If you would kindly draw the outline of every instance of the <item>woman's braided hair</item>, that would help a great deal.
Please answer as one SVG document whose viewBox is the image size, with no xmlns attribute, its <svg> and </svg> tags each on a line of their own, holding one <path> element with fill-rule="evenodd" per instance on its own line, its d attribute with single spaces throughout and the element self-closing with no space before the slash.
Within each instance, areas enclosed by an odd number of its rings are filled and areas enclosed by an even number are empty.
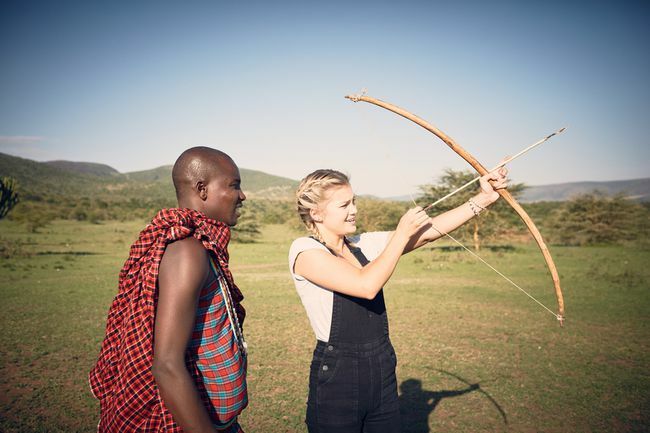
<svg viewBox="0 0 650 433">
<path fill-rule="evenodd" d="M 307 175 L 301 182 L 297 190 L 296 195 L 297 210 L 302 222 L 306 227 L 317 239 L 322 240 L 315 223 L 310 214 L 310 209 L 316 209 L 320 203 L 324 200 L 326 192 L 331 188 L 336 187 L 350 185 L 350 181 L 348 176 L 338 171 L 330 169 L 319 169 Z"/>
</svg>

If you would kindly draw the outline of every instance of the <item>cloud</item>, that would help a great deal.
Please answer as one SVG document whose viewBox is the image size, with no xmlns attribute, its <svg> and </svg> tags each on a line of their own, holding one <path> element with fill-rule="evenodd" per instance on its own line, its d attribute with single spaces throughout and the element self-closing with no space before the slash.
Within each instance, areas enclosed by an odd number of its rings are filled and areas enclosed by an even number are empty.
<svg viewBox="0 0 650 433">
<path fill-rule="evenodd" d="M 29 144 L 38 143 L 44 141 L 46 138 L 42 136 L 0 136 L 0 145 L 8 145 L 25 144 Z"/>
</svg>

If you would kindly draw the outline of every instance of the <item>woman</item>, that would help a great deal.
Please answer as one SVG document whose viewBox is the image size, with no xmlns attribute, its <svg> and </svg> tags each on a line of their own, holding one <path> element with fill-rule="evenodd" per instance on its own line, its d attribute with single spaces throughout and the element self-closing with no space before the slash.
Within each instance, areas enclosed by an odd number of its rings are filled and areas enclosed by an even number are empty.
<svg viewBox="0 0 650 433">
<path fill-rule="evenodd" d="M 388 335 L 388 324 L 382 288 L 392 274 L 401 256 L 456 229 L 498 199 L 497 189 L 506 187 L 507 170 L 502 168 L 480 178 L 481 191 L 466 203 L 432 219 L 419 207 L 414 207 L 403 214 L 394 232 L 373 232 L 350 237 L 356 230 L 356 208 L 354 194 L 347 176 L 335 170 L 317 170 L 302 180 L 297 192 L 298 213 L 312 236 L 298 238 L 291 244 L 289 259 L 291 274 L 317 339 L 311 366 L 306 421 L 310 432 L 365 433 L 390 433 L 400 431 L 399 410 L 395 372 L 396 356 Z"/>
</svg>

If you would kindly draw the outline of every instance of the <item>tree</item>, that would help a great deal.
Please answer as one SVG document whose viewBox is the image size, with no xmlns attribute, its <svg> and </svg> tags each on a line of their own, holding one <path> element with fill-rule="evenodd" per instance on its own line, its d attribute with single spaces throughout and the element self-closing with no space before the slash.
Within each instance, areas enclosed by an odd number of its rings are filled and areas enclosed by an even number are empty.
<svg viewBox="0 0 650 433">
<path fill-rule="evenodd" d="M 481 244 L 485 239 L 494 239 L 504 236 L 515 227 L 517 219 L 502 200 L 498 200 L 489 210 L 482 212 L 479 216 L 472 219 L 469 223 L 462 226 L 457 230 L 460 238 L 466 241 L 471 240 L 476 251 L 480 250 Z M 467 183 L 476 177 L 476 173 L 469 171 L 457 171 L 447 168 L 436 185 L 425 185 L 419 186 L 422 194 L 418 201 L 424 206 L 434 202 Z M 431 213 L 441 213 L 450 210 L 463 204 L 480 191 L 480 185 L 477 180 L 476 183 L 459 192 L 432 208 Z M 525 187 L 523 184 L 514 184 L 507 187 L 511 194 L 515 197 L 521 193 Z"/>
<path fill-rule="evenodd" d="M 16 190 L 16 183 L 14 179 L 9 177 L 2 177 L 0 180 L 0 219 L 4 218 L 12 209 L 18 202 L 19 198 L 18 194 Z"/>
<path fill-rule="evenodd" d="M 261 234 L 255 213 L 242 207 L 242 214 L 239 218 L 236 226 L 233 227 L 232 232 L 232 239 L 234 242 L 245 243 L 253 243 Z"/>
<path fill-rule="evenodd" d="M 554 242 L 566 245 L 586 245 L 620 243 L 647 240 L 650 233 L 650 208 L 626 199 L 621 195 L 606 198 L 602 193 L 596 192 L 579 196 L 570 201 L 564 203 L 550 214 L 546 224 L 549 228 Z"/>
<path fill-rule="evenodd" d="M 381 200 L 366 198 L 360 198 L 356 200 L 358 209 L 356 218 L 357 228 L 357 233 L 373 231 L 390 231 L 395 229 L 401 217 L 408 208 L 408 203 L 404 202 L 398 202 Z"/>
<path fill-rule="evenodd" d="M 24 223 L 27 229 L 31 233 L 37 233 L 39 229 L 48 225 L 53 220 L 52 208 L 41 203 L 25 202 L 13 212 L 9 217 L 13 220 L 22 223 Z"/>
</svg>

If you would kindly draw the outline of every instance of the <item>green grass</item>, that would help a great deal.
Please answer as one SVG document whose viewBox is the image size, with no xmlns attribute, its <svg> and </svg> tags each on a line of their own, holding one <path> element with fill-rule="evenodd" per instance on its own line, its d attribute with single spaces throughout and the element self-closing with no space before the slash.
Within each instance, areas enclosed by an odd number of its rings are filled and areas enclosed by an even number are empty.
<svg viewBox="0 0 650 433">
<path fill-rule="evenodd" d="M 650 430 L 649 313 L 650 250 L 628 247 L 600 247 L 580 248 L 552 247 L 565 293 L 567 322 L 561 329 L 554 317 L 466 253 L 427 248 L 405 256 L 386 290 L 392 337 L 398 356 L 398 383 L 402 384 L 401 403 L 406 414 L 404 432 L 638 432 Z M 88 390 L 86 377 L 97 356 L 103 335 L 107 310 L 117 288 L 117 274 L 137 233 L 144 225 L 140 222 L 95 224 L 60 221 L 32 235 L 15 223 L 0 221 L 0 244 L 8 257 L 0 258 L 0 432 L 94 432 L 99 408 Z M 240 419 L 247 432 L 303 432 L 308 369 L 314 338 L 288 273 L 286 257 L 289 244 L 296 234 L 281 226 L 267 226 L 260 243 L 231 245 L 231 262 L 236 281 L 244 293 L 248 314 L 245 328 L 250 349 L 249 380 L 250 404 Z M 542 258 L 534 245 L 522 244 L 509 251 L 480 253 L 483 257 L 554 311 L 555 297 Z"/>
</svg>

